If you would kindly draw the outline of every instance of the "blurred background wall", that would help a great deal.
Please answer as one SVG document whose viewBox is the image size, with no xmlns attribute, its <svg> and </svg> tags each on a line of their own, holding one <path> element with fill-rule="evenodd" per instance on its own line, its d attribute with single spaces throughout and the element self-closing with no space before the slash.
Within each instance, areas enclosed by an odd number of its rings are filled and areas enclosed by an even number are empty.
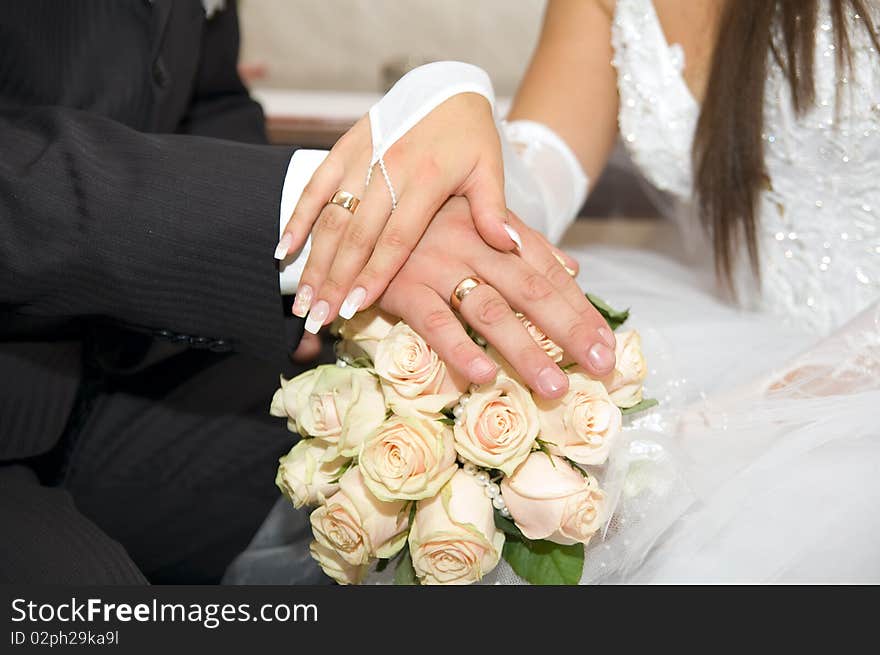
<svg viewBox="0 0 880 655">
<path fill-rule="evenodd" d="M 355 91 L 381 91 L 384 85 L 382 67 L 388 65 L 396 68 L 408 60 L 415 65 L 436 59 L 456 59 L 475 63 L 490 72 L 499 95 L 512 95 L 525 68 L 538 36 L 545 0 L 238 0 L 242 30 L 242 61 L 252 67 L 264 67 L 258 85 L 269 88 L 324 89 Z"/>
</svg>

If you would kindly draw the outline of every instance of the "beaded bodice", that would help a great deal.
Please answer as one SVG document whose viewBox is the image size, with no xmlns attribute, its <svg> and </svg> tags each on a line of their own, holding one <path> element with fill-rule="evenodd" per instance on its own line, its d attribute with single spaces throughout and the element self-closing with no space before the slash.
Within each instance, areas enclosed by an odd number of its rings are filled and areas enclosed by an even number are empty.
<svg viewBox="0 0 880 655">
<path fill-rule="evenodd" d="M 816 32 L 816 104 L 804 116 L 796 116 L 791 104 L 789 86 L 782 71 L 771 58 L 765 96 L 763 140 L 769 185 L 760 197 L 758 241 L 762 273 L 760 288 L 756 288 L 743 258 L 734 276 L 741 300 L 824 333 L 839 325 L 880 297 L 880 58 L 860 22 L 864 17 L 850 15 L 854 78 L 838 80 L 833 30 L 827 3 L 822 4 Z M 693 137 L 700 109 L 681 75 L 685 64 L 682 47 L 667 42 L 651 0 L 618 0 L 612 30 L 620 100 L 619 122 L 622 139 L 637 166 L 652 184 L 689 204 L 693 194 L 691 156 Z M 701 230 L 692 211 L 679 213 L 692 217 L 684 229 L 692 236 Z"/>
</svg>

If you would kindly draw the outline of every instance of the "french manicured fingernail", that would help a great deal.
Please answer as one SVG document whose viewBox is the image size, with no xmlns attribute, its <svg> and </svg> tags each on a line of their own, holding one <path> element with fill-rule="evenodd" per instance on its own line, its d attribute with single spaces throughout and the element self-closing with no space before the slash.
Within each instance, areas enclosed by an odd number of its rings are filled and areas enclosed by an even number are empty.
<svg viewBox="0 0 880 655">
<path fill-rule="evenodd" d="M 292 312 L 296 317 L 305 318 L 309 311 L 311 303 L 313 299 L 313 289 L 308 285 L 301 285 L 297 290 L 292 308 Z"/>
<path fill-rule="evenodd" d="M 274 252 L 274 258 L 278 260 L 283 260 L 287 255 L 293 240 L 293 236 L 289 233 L 285 233 L 280 240 Z"/>
<path fill-rule="evenodd" d="M 313 334 L 317 334 L 323 325 L 329 313 L 329 305 L 326 301 L 320 300 L 311 309 L 305 323 L 305 330 Z"/>
<path fill-rule="evenodd" d="M 564 269 L 570 276 L 575 277 L 576 273 L 573 269 L 568 266 L 565 260 L 561 255 L 554 251 L 553 253 L 552 253 L 556 260 L 561 264 Z"/>
<path fill-rule="evenodd" d="M 601 343 L 596 343 L 588 350 L 588 358 L 595 371 L 606 371 L 613 368 L 615 361 L 614 352 L 607 346 Z"/>
<path fill-rule="evenodd" d="M 523 250 L 523 245 L 522 240 L 518 232 L 512 227 L 509 224 L 505 223 L 503 227 L 510 238 L 516 245 L 519 250 Z"/>
<path fill-rule="evenodd" d="M 339 316 L 346 320 L 351 319 L 360 308 L 366 297 L 366 290 L 362 287 L 356 287 L 350 291 L 339 309 Z"/>
<path fill-rule="evenodd" d="M 497 371 L 497 367 L 490 361 L 482 357 L 478 357 L 471 361 L 468 367 L 470 380 L 484 380 L 494 375 Z"/>
<path fill-rule="evenodd" d="M 613 334 L 609 329 L 604 327 L 600 327 L 597 331 L 599 335 L 607 346 L 612 349 L 616 348 L 616 340 Z"/>
<path fill-rule="evenodd" d="M 548 396 L 556 396 L 565 388 L 566 376 L 557 366 L 548 367 L 539 372 L 536 379 L 537 386 L 539 391 Z"/>
</svg>

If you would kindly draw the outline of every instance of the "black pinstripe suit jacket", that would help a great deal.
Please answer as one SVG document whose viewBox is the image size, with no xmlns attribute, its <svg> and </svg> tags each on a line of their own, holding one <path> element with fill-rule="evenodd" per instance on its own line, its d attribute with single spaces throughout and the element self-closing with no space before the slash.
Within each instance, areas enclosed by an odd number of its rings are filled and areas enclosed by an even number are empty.
<svg viewBox="0 0 880 655">
<path fill-rule="evenodd" d="M 234 5 L 207 20 L 200 0 L 4 0 L 0 5 L 0 461 L 26 457 L 48 451 L 65 428 L 81 377 L 83 343 L 98 343 L 107 365 L 130 371 L 157 356 L 157 339 L 216 350 L 239 349 L 283 361 L 281 354 L 302 329 L 283 318 L 274 261 L 280 193 L 291 149 L 266 146 L 262 110 L 248 95 L 237 74 L 238 28 Z"/>
</svg>

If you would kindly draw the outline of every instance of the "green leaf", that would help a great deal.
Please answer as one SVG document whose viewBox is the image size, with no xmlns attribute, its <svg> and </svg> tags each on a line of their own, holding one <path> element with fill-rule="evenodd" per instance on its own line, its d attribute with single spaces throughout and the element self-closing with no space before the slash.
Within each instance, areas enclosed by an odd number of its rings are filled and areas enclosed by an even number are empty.
<svg viewBox="0 0 880 655">
<path fill-rule="evenodd" d="M 418 585 L 419 582 L 414 569 L 408 547 L 404 545 L 404 551 L 397 564 L 394 579 L 394 584 L 399 585 Z"/>
<path fill-rule="evenodd" d="M 504 545 L 503 554 L 504 558 L 518 575 L 534 585 L 575 585 L 579 583 L 582 574 L 584 561 L 584 552 L 583 543 L 566 546 L 543 540 L 530 541 L 526 540 L 508 539 Z"/>
<path fill-rule="evenodd" d="M 581 474 L 585 479 L 589 480 L 591 477 L 589 473 L 583 468 L 571 459 L 564 458 L 569 465 L 575 470 Z"/>
<path fill-rule="evenodd" d="M 391 560 L 387 558 L 385 559 L 379 559 L 376 568 L 376 572 L 380 572 L 384 571 L 387 567 Z"/>
<path fill-rule="evenodd" d="M 659 401 L 655 399 L 644 399 L 639 403 L 629 408 L 621 408 L 621 413 L 626 416 L 638 413 L 659 405 Z"/>
<path fill-rule="evenodd" d="M 438 421 L 445 425 L 450 426 L 454 426 L 455 424 L 455 420 L 447 417 L 442 418 Z"/>
<path fill-rule="evenodd" d="M 608 323 L 610 328 L 614 331 L 626 322 L 629 317 L 629 309 L 620 311 L 614 309 L 602 299 L 587 292 L 586 297 Z"/>
<path fill-rule="evenodd" d="M 537 450 L 545 454 L 551 459 L 551 464 L 553 461 L 550 446 L 557 446 L 554 442 L 545 441 L 541 439 L 536 439 L 535 443 L 538 447 Z M 554 466 L 555 469 L 555 463 Z"/>
<path fill-rule="evenodd" d="M 524 539 L 524 537 L 519 529 L 513 521 L 503 516 L 497 511 L 494 514 L 494 521 L 496 527 L 510 537 L 517 539 Z"/>
</svg>

